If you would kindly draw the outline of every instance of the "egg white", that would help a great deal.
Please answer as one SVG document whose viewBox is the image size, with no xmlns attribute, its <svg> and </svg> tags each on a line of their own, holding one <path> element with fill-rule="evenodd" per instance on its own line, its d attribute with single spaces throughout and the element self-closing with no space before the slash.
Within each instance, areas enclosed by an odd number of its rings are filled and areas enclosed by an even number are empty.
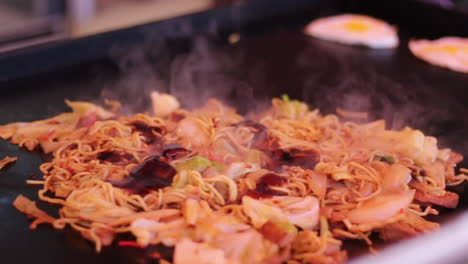
<svg viewBox="0 0 468 264">
<path fill-rule="evenodd" d="M 431 64 L 450 69 L 454 71 L 468 73 L 468 38 L 448 36 L 435 40 L 409 40 L 409 49 L 415 56 Z"/>
<path fill-rule="evenodd" d="M 381 20 L 364 15 L 354 14 L 343 14 L 341 15 L 333 16 L 316 19 L 306 26 L 305 31 L 306 34 L 322 39 L 339 43 L 353 45 L 361 45 L 377 49 L 394 48 L 398 46 L 399 42 L 396 28 Z"/>
</svg>

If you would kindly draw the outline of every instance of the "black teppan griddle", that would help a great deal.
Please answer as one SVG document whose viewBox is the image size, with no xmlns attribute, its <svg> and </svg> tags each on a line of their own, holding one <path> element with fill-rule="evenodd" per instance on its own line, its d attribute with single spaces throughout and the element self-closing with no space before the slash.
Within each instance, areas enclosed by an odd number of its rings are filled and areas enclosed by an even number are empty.
<svg viewBox="0 0 468 264">
<path fill-rule="evenodd" d="M 468 74 L 457 73 L 429 65 L 412 56 L 406 46 L 408 39 L 415 36 L 432 38 L 447 35 L 468 36 L 468 17 L 414 1 L 378 1 L 254 0 L 246 4 L 219 8 L 196 14 L 74 40 L 70 40 L 0 55 L 0 124 L 18 121 L 30 121 L 48 117 L 67 110 L 63 99 L 100 101 L 104 97 L 117 98 L 130 105 L 129 111 L 145 111 L 148 103 L 145 93 L 154 88 L 178 95 L 185 105 L 191 106 L 210 96 L 216 96 L 238 107 L 244 113 L 261 109 L 270 98 L 286 93 L 291 97 L 304 100 L 330 114 L 337 106 L 359 111 L 370 111 L 372 119 L 385 118 L 391 127 L 398 128 L 407 125 L 422 129 L 425 133 L 439 137 L 439 145 L 451 147 L 468 156 L 468 105 Z M 31 153 L 2 140 L 0 144 L 0 157 L 7 155 L 19 156 L 19 161 L 0 172 L 0 263 L 55 263 L 156 263 L 137 250 L 113 246 L 105 248 L 100 254 L 95 253 L 92 244 L 70 229 L 59 231 L 45 225 L 33 231 L 28 229 L 29 222 L 25 216 L 12 207 L 11 203 L 19 193 L 36 200 L 37 188 L 24 184 L 31 177 L 40 177 L 38 167 L 45 158 L 39 151 Z M 360 47 L 350 47 L 311 38 L 302 33 L 303 26 L 313 18 L 345 12 L 365 13 L 386 19 L 400 28 L 401 44 L 397 50 L 373 50 Z M 462 193 L 459 209 L 444 212 L 445 218 L 454 217 L 468 205 L 468 195 Z M 240 42 L 229 43 L 228 38 L 233 33 L 239 34 Z M 52 212 L 57 208 L 37 203 Z M 463 186 L 456 191 L 463 192 Z"/>
</svg>

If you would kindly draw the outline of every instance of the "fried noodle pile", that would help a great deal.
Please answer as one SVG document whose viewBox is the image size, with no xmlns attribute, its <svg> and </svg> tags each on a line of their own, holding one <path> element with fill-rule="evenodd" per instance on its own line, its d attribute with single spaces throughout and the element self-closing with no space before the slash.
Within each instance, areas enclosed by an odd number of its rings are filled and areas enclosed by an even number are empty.
<svg viewBox="0 0 468 264">
<path fill-rule="evenodd" d="M 27 180 L 42 187 L 38 194 L 40 200 L 61 206 L 58 218 L 50 216 L 36 206 L 34 202 L 21 195 L 13 202 L 16 208 L 33 218 L 32 228 L 43 222 L 59 229 L 69 226 L 94 243 L 97 251 L 114 242 L 118 233 L 131 233 L 134 238 L 134 244 L 143 247 L 160 244 L 174 249 L 173 257 L 162 261 L 178 264 L 195 263 L 239 264 L 244 263 L 344 263 L 347 258 L 346 251 L 341 248 L 343 239 L 365 240 L 371 246 L 370 233 L 378 233 L 383 240 L 397 240 L 437 229 L 439 224 L 425 220 L 425 216 L 438 213 L 433 205 L 451 208 L 458 206 L 458 194 L 446 190 L 447 186 L 460 184 L 467 179 L 464 168 L 457 174 L 454 169 L 463 157 L 447 148 L 439 150 L 436 139 L 408 127 L 398 131 L 387 130 L 383 120 L 361 124 L 342 120 L 336 115 L 321 115 L 318 110 L 310 110 L 305 103 L 286 97 L 273 99 L 270 110 L 245 118 L 213 98 L 202 107 L 191 111 L 180 108 L 178 101 L 170 95 L 153 93 L 153 114 L 142 113 L 126 116 L 87 102 L 67 102 L 73 111 L 40 121 L 15 123 L 0 126 L 0 137 L 31 150 L 38 148 L 53 155 L 52 160 L 39 166 L 44 175 L 42 180 Z"/>
</svg>

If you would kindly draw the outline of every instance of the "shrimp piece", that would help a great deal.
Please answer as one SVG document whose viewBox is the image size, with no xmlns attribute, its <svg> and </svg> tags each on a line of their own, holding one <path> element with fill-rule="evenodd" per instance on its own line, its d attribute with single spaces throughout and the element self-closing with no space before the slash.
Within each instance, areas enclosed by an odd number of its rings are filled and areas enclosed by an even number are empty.
<svg viewBox="0 0 468 264">
<path fill-rule="evenodd" d="M 413 200 L 415 191 L 412 190 L 401 192 L 383 193 L 372 198 L 364 202 L 361 206 L 350 211 L 346 215 L 347 219 L 352 223 L 357 224 L 366 224 L 383 221 L 392 217 L 404 210 L 410 205 Z"/>
</svg>

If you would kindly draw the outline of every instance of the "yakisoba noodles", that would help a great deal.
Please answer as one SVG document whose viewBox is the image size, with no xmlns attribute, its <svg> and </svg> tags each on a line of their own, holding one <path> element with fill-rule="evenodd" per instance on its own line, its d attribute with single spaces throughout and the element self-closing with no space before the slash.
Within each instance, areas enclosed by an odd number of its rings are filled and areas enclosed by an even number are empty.
<svg viewBox="0 0 468 264">
<path fill-rule="evenodd" d="M 0 159 L 0 169 L 4 168 L 6 166 L 11 163 L 16 161 L 17 159 L 17 157 L 13 157 L 7 156 L 2 159 Z"/>
<path fill-rule="evenodd" d="M 61 206 L 58 218 L 53 218 L 35 206 L 34 202 L 21 195 L 14 201 L 14 206 L 33 218 L 32 228 L 41 223 L 47 223 L 58 229 L 69 226 L 94 243 L 97 251 L 114 242 L 118 233 L 131 233 L 135 241 L 117 241 L 123 246 L 132 245 L 142 247 L 161 245 L 174 249 L 173 257 L 164 261 L 178 264 L 193 263 L 344 263 L 348 257 L 341 244 L 344 239 L 362 240 L 372 246 L 371 233 L 378 233 L 383 240 L 397 240 L 437 229 L 439 225 L 424 218 L 428 215 L 438 214 L 437 207 L 457 207 L 458 195 L 446 190 L 446 186 L 459 184 L 466 180 L 465 169 L 456 174 L 455 166 L 463 157 L 447 148 L 439 149 L 435 138 L 408 127 L 398 131 L 387 130 L 383 120 L 363 124 L 340 120 L 337 115 L 321 115 L 318 110 L 310 110 L 305 103 L 285 97 L 273 99 L 271 109 L 253 117 L 245 118 L 213 98 L 201 108 L 189 111 L 181 108 L 177 100 L 170 95 L 154 93 L 152 97 L 154 112 L 126 116 L 87 102 L 67 102 L 73 111 L 40 121 L 8 124 L 0 127 L 0 136 L 30 150 L 38 148 L 53 155 L 53 159 L 40 165 L 44 178 L 27 182 L 43 186 L 38 195 L 41 200 Z M 340 115 L 355 117 L 353 113 L 340 109 Z"/>
</svg>

